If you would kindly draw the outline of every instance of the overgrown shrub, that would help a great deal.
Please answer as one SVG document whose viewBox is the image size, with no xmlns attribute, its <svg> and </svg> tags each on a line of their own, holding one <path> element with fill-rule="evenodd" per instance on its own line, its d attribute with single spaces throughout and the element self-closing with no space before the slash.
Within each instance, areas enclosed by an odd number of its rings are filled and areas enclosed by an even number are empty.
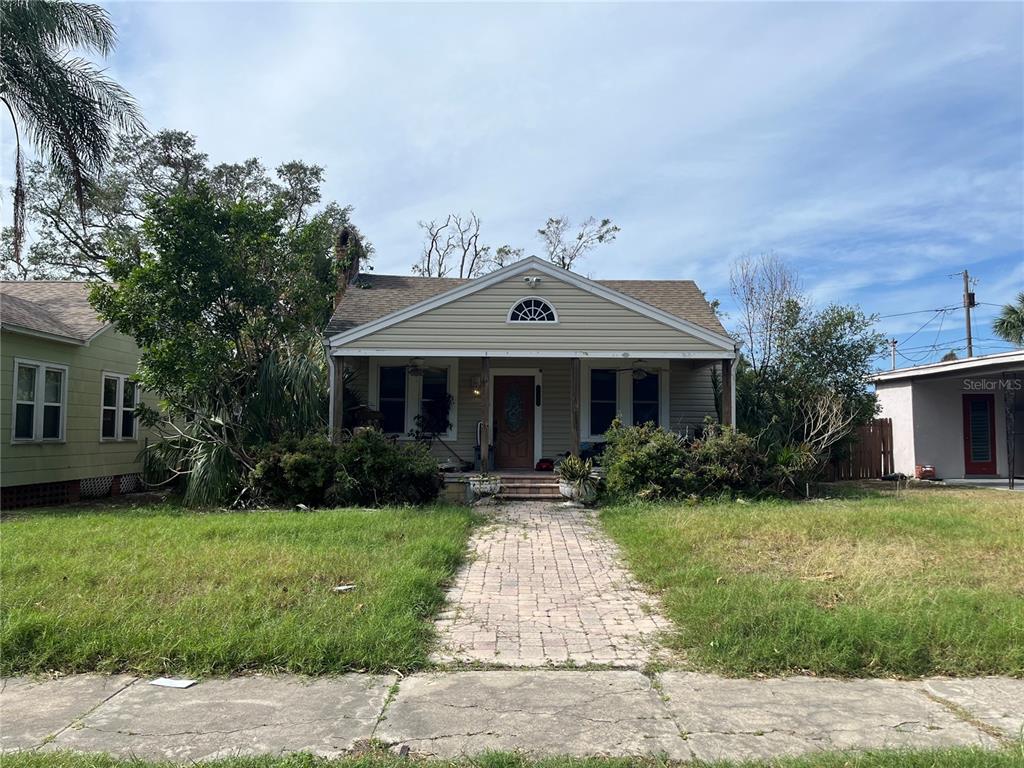
<svg viewBox="0 0 1024 768">
<path fill-rule="evenodd" d="M 266 501 L 291 505 L 301 503 L 310 506 L 379 506 L 429 503 L 437 498 L 441 485 L 441 477 L 437 463 L 424 444 L 397 442 L 374 430 L 362 430 L 345 442 L 335 446 L 322 436 L 285 440 L 264 448 L 250 477 L 250 484 L 255 495 Z"/>
<path fill-rule="evenodd" d="M 602 463 L 606 473 L 608 492 L 614 496 L 648 499 L 670 499 L 691 496 L 708 497 L 722 495 L 753 495 L 777 488 L 778 480 L 769 460 L 758 448 L 753 439 L 728 427 L 724 428 L 712 423 L 706 425 L 701 436 L 689 439 L 650 424 L 627 427 L 616 421 L 606 434 L 607 444 Z"/>
<path fill-rule="evenodd" d="M 631 496 L 651 499 L 676 497 L 682 492 L 683 482 L 682 476 L 686 450 L 682 437 L 650 424 L 626 428 L 617 418 L 606 432 L 606 445 L 601 462 L 606 472 L 607 488 L 612 495 Z"/>
<path fill-rule="evenodd" d="M 734 429 L 711 424 L 705 427 L 703 436 L 686 443 L 682 475 L 682 490 L 685 495 L 712 496 L 723 494 L 736 495 L 754 495 L 768 487 L 772 479 L 768 471 L 768 461 L 751 437 Z"/>
</svg>

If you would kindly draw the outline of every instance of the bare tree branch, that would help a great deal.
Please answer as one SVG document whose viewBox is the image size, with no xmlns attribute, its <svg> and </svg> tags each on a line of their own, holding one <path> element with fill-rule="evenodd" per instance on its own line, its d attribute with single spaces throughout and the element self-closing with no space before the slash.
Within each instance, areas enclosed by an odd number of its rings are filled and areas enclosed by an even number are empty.
<svg viewBox="0 0 1024 768">
<path fill-rule="evenodd" d="M 788 311 L 794 302 L 804 303 L 799 281 L 795 273 L 773 252 L 766 252 L 756 257 L 749 255 L 740 258 L 732 267 L 730 278 L 731 293 L 739 308 L 738 326 L 737 331 L 745 343 L 745 354 L 753 371 L 758 375 L 772 365 L 778 352 L 779 338 Z"/>
<path fill-rule="evenodd" d="M 419 221 L 419 225 L 424 231 L 424 245 L 419 261 L 411 267 L 415 274 L 430 277 L 446 277 L 456 270 L 458 278 L 470 278 L 477 277 L 490 269 L 493 263 L 490 246 L 481 244 L 481 219 L 472 211 L 466 216 L 456 213 L 449 214 L 443 222 L 432 220 L 428 222 Z"/>
<path fill-rule="evenodd" d="M 614 241 L 620 229 L 607 218 L 599 220 L 590 217 L 581 223 L 573 236 L 571 232 L 571 225 L 568 217 L 551 217 L 538 232 L 545 249 L 547 259 L 552 263 L 564 269 L 570 270 L 577 261 L 585 256 L 600 244 Z"/>
</svg>

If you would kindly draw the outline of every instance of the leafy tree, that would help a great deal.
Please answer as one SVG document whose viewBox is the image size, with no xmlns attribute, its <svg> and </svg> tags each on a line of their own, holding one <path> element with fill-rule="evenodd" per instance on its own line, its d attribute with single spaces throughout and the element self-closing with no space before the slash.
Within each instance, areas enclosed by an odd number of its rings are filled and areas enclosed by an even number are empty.
<svg viewBox="0 0 1024 768">
<path fill-rule="evenodd" d="M 165 200 L 174 195 L 194 191 L 201 182 L 207 184 L 215 197 L 228 203 L 246 201 L 265 203 L 277 201 L 283 206 L 285 224 L 292 228 L 315 221 L 320 226 L 324 251 L 332 249 L 332 234 L 351 226 L 351 209 L 332 202 L 321 205 L 322 167 L 297 161 L 281 164 L 272 177 L 256 158 L 239 163 L 211 165 L 209 157 L 198 149 L 196 137 L 184 131 L 163 130 L 154 135 L 134 134 L 120 136 L 107 166 L 86 188 L 84 209 L 79 209 L 73 193 L 60 175 L 41 162 L 29 165 L 26 186 L 28 211 L 35 237 L 19 270 L 10 275 L 19 278 L 30 277 L 108 279 L 106 260 L 115 252 L 121 261 L 150 247 L 141 225 L 150 199 Z M 372 250 L 367 245 L 364 262 Z"/>
<path fill-rule="evenodd" d="M 876 412 L 876 399 L 864 386 L 874 358 L 885 348 L 885 337 L 874 331 L 874 319 L 855 307 L 832 305 L 816 311 L 800 293 L 798 277 L 772 254 L 741 262 L 733 272 L 733 294 L 740 309 L 736 332 L 747 342 L 737 368 L 737 421 L 742 430 L 758 437 L 765 448 L 776 451 L 788 446 L 814 445 L 817 452 L 830 451 L 847 440 L 856 426 L 868 422 Z"/>
<path fill-rule="evenodd" d="M 13 223 L 11 248 L 14 259 L 19 261 L 25 225 L 26 199 L 21 138 L 24 133 L 44 157 L 52 173 L 71 191 L 80 211 L 84 208 L 89 183 L 99 174 L 112 153 L 116 131 L 142 131 L 142 117 L 131 95 L 89 60 L 72 54 L 79 51 L 106 57 L 116 45 L 116 32 L 105 10 L 95 4 L 48 0 L 1 0 L 0 5 L 0 99 L 7 108 L 14 125 L 16 151 Z"/>
<path fill-rule="evenodd" d="M 999 315 L 993 323 L 993 330 L 1001 338 L 1017 346 L 1024 346 L 1024 291 L 1017 295 L 1016 301 L 1003 306 Z"/>
<path fill-rule="evenodd" d="M 321 431 L 326 423 L 327 399 L 323 353 L 318 336 L 334 305 L 336 276 L 353 266 L 337 259 L 348 252 L 328 247 L 336 236 L 331 212 L 297 216 L 310 205 L 308 198 L 300 204 L 266 191 L 259 170 L 242 167 L 238 176 L 217 189 L 205 179 L 164 199 L 153 197 L 143 215 L 137 247 L 115 242 L 106 265 L 113 282 L 97 284 L 90 298 L 98 311 L 141 345 L 138 378 L 144 389 L 159 396 L 164 412 L 146 411 L 142 419 L 157 428 L 162 438 L 152 447 L 152 456 L 166 469 L 187 479 L 186 500 L 203 505 L 227 500 L 253 465 L 256 447 L 287 435 Z M 224 185 L 241 192 L 233 199 Z"/>
</svg>

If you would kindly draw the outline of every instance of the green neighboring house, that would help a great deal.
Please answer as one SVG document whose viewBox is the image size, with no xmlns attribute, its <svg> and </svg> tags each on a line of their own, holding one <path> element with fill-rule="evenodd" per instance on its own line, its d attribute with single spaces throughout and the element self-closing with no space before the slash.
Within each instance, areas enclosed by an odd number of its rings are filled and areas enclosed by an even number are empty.
<svg viewBox="0 0 1024 768">
<path fill-rule="evenodd" d="M 80 498 L 125 493 L 142 487 L 140 453 L 148 436 L 134 416 L 140 395 L 138 386 L 130 380 L 137 367 L 140 352 L 134 341 L 98 317 L 88 301 L 89 285 L 83 282 L 59 281 L 0 282 L 0 484 L 3 508 L 74 501 Z"/>
</svg>

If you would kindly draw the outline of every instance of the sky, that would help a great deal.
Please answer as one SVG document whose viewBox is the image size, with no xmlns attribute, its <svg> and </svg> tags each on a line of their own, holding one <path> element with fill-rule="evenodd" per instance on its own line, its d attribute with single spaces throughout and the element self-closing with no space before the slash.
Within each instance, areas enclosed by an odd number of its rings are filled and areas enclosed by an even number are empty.
<svg viewBox="0 0 1024 768">
<path fill-rule="evenodd" d="M 108 2 L 121 41 L 108 70 L 136 96 L 151 128 L 189 129 L 215 163 L 259 156 L 268 167 L 295 158 L 326 167 L 325 198 L 355 206 L 354 220 L 375 246 L 376 272 L 407 274 L 422 245 L 421 221 L 473 210 L 483 219 L 483 241 L 540 251 L 536 231 L 549 216 L 608 217 L 622 228 L 617 240 L 593 253 L 580 267 L 591 278 L 692 278 L 730 314 L 729 266 L 742 255 L 773 251 L 795 269 L 815 304 L 854 303 L 880 316 L 879 330 L 900 340 L 901 364 L 928 361 L 963 345 L 963 311 L 925 312 L 960 304 L 962 269 L 976 279 L 975 353 L 998 351 L 990 326 L 994 313 L 1024 287 L 1024 7 L 1019 3 L 408 4 Z"/>
</svg>

